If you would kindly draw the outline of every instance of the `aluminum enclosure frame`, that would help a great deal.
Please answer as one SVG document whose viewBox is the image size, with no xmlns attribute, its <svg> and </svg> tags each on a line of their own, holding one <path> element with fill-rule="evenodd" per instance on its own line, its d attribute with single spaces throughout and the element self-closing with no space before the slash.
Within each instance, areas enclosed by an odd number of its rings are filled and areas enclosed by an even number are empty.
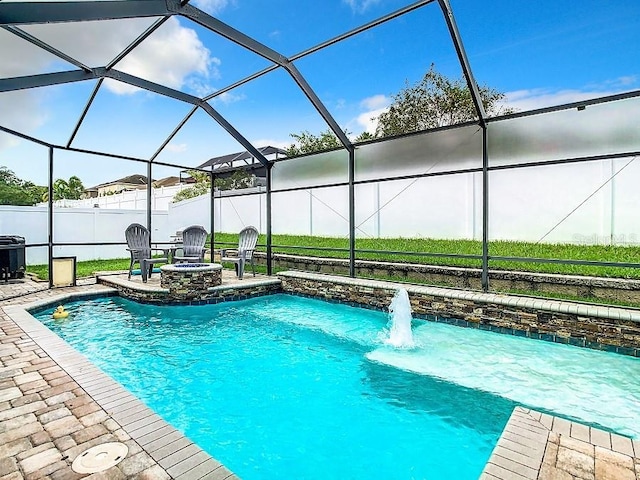
<svg viewBox="0 0 640 480">
<path fill-rule="evenodd" d="M 295 61 L 432 3 L 437 3 L 441 11 L 476 110 L 477 124 L 482 130 L 483 155 L 481 168 L 482 178 L 482 285 L 484 290 L 489 290 L 489 219 L 488 196 L 490 171 L 499 168 L 519 168 L 519 166 L 489 167 L 488 124 L 501 118 L 487 118 L 476 83 L 449 0 L 424 0 L 418 1 L 290 57 L 285 56 L 202 11 L 181 0 L 131 0 L 125 1 L 95 1 L 41 2 L 35 8 L 32 2 L 0 2 L 0 27 L 75 66 L 78 70 L 0 79 L 0 93 L 45 86 L 90 80 L 98 80 L 68 140 L 65 145 L 54 145 L 2 126 L 0 131 L 49 147 L 49 218 L 48 223 L 49 273 L 51 282 L 51 260 L 54 246 L 67 244 L 53 241 L 53 206 L 52 195 L 54 154 L 58 150 L 96 155 L 145 163 L 147 167 L 147 177 L 152 179 L 153 165 L 181 168 L 185 166 L 155 161 L 162 151 L 198 110 L 202 110 L 267 168 L 267 272 L 272 274 L 271 255 L 273 247 L 271 221 L 272 169 L 276 164 L 270 161 L 208 102 L 214 98 L 280 68 L 288 74 L 339 140 L 342 146 L 348 153 L 349 227 L 349 274 L 355 277 L 355 185 L 355 146 L 349 139 L 296 66 Z M 204 97 L 197 97 L 117 70 L 115 66 L 172 16 L 181 16 L 269 61 L 270 66 Z M 191 105 L 191 109 L 159 147 L 152 156 L 146 159 L 76 148 L 71 145 L 106 78 L 113 79 Z M 91 68 L 21 29 L 19 25 L 133 18 L 159 17 L 156 21 L 108 63 L 104 67 Z M 584 105 L 638 96 L 640 92 L 631 92 L 607 99 L 579 102 Z M 147 226 L 151 231 L 151 182 L 147 184 Z M 576 103 L 524 114 L 528 115 L 575 107 Z M 548 164 L 575 161 L 587 161 L 593 158 L 559 160 Z M 213 205 L 214 195 L 211 191 L 211 224 L 214 225 Z M 202 170 L 210 174 L 213 186 L 213 172 Z M 499 261 L 507 258 L 493 257 Z M 212 231 L 211 248 L 214 242 Z"/>
</svg>

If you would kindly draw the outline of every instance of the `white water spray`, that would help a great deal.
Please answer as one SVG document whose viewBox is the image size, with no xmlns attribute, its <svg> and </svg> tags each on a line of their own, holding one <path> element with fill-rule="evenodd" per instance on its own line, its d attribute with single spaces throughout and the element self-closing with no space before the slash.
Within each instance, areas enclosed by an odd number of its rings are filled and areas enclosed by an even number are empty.
<svg viewBox="0 0 640 480">
<path fill-rule="evenodd" d="M 411 326 L 412 317 L 411 312 L 411 307 L 406 289 L 402 288 L 397 290 L 389 306 L 389 336 L 383 342 L 398 348 L 411 348 L 415 346 L 412 333 Z"/>
</svg>

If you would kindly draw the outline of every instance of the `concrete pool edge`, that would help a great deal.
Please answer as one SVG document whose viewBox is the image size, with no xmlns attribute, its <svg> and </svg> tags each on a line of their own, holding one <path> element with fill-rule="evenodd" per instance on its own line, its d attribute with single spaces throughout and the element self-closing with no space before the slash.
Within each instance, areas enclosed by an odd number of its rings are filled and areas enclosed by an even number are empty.
<svg viewBox="0 0 640 480">
<path fill-rule="evenodd" d="M 521 407 L 515 407 L 481 475 L 479 480 L 511 480 L 524 479 L 537 480 L 586 479 L 586 478 L 619 480 L 640 478 L 640 441 L 568 420 Z"/>
<path fill-rule="evenodd" d="M 103 412 L 104 422 L 111 422 L 109 438 L 101 437 L 104 441 L 112 441 L 119 431 L 121 439 L 135 442 L 136 446 L 123 461 L 124 467 L 115 477 L 160 479 L 167 478 L 186 480 L 203 478 L 220 479 L 239 479 L 233 473 L 149 408 L 121 385 L 94 365 L 82 354 L 68 344 L 31 315 L 30 311 L 70 301 L 114 295 L 114 288 L 101 287 L 84 292 L 80 289 L 45 298 L 26 304 L 2 306 L 5 316 L 42 350 L 46 356 L 58 366 Z M 69 468 L 59 467 L 69 472 L 71 462 L 82 450 L 71 448 L 66 451 L 72 453 L 67 457 L 63 451 L 51 454 L 60 462 L 69 461 Z M 87 447 L 103 443 L 94 439 L 86 443 Z M 43 464 L 43 469 L 51 468 L 52 464 L 38 458 Z M 142 452 L 149 456 L 147 460 L 139 458 Z M 16 461 L 15 465 L 22 465 L 23 461 Z M 135 474 L 127 475 L 127 469 Z M 43 432 L 47 427 L 41 425 Z M 33 456 L 38 457 L 42 452 Z M 68 392 L 59 392 L 63 395 Z M 116 466 L 111 469 L 121 468 Z"/>
</svg>

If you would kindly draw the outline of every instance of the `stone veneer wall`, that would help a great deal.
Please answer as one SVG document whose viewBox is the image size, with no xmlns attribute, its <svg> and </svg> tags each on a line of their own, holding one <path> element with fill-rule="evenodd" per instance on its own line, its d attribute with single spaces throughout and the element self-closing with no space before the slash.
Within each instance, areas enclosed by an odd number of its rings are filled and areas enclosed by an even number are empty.
<svg viewBox="0 0 640 480">
<path fill-rule="evenodd" d="M 570 275 L 563 275 L 510 271 L 490 270 L 490 286 L 493 291 L 525 291 L 568 295 L 580 297 L 622 301 L 640 305 L 640 280 L 619 279 Z M 357 260 L 355 264 L 357 277 L 376 277 L 401 278 L 405 281 L 448 286 L 467 289 L 481 290 L 481 270 L 474 268 L 453 267 Z M 273 254 L 273 265 L 275 270 L 289 269 L 330 274 L 349 275 L 349 260 L 278 254 Z M 256 262 L 263 264 L 267 261 L 264 252 L 255 252 Z"/>
<path fill-rule="evenodd" d="M 249 282 L 243 285 L 221 286 L 210 288 L 197 298 L 187 299 L 171 296 L 169 289 L 148 287 L 137 285 L 131 286 L 131 282 L 125 282 L 109 276 L 103 276 L 98 278 L 99 283 L 116 288 L 121 296 L 141 303 L 164 304 L 199 305 L 229 301 L 243 300 L 253 297 L 272 294 L 282 292 L 281 283 L 278 279 L 256 282 Z"/>
<path fill-rule="evenodd" d="M 206 294 L 209 288 L 221 285 L 222 281 L 221 274 L 221 268 L 203 270 L 196 268 L 185 268 L 181 270 L 161 270 L 161 287 L 169 289 L 170 296 L 177 300 L 188 300 L 199 299 Z"/>
<path fill-rule="evenodd" d="M 556 342 L 610 351 L 640 357 L 640 311 L 613 307 L 590 305 L 560 301 L 463 291 L 443 288 L 400 284 L 371 280 L 355 279 L 300 272 L 280 272 L 284 292 L 320 298 L 328 300 L 382 310 L 386 311 L 397 288 L 406 288 L 409 294 L 414 315 L 420 318 Z"/>
</svg>

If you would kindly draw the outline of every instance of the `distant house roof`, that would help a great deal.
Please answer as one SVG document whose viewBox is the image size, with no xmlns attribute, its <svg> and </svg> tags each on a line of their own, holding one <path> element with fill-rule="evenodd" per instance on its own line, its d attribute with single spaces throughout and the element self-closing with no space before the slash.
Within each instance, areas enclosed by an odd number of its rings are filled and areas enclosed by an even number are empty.
<svg viewBox="0 0 640 480">
<path fill-rule="evenodd" d="M 226 171 L 231 170 L 235 170 L 239 168 L 247 169 L 260 169 L 264 166 L 248 151 L 243 151 L 212 158 L 197 167 L 201 169 L 208 169 Z M 272 146 L 258 147 L 259 152 L 266 157 L 271 156 L 278 158 L 286 156 L 285 150 Z M 244 162 L 239 165 L 234 162 Z"/>
<path fill-rule="evenodd" d="M 153 182 L 153 186 L 157 188 L 158 187 L 163 187 L 174 186 L 184 182 L 185 181 L 181 181 L 180 177 L 176 176 L 168 176 Z"/>
<path fill-rule="evenodd" d="M 137 185 L 147 185 L 147 178 L 145 175 L 135 174 L 116 180 L 97 185 L 86 190 L 97 189 L 103 187 L 120 184 Z"/>
</svg>

